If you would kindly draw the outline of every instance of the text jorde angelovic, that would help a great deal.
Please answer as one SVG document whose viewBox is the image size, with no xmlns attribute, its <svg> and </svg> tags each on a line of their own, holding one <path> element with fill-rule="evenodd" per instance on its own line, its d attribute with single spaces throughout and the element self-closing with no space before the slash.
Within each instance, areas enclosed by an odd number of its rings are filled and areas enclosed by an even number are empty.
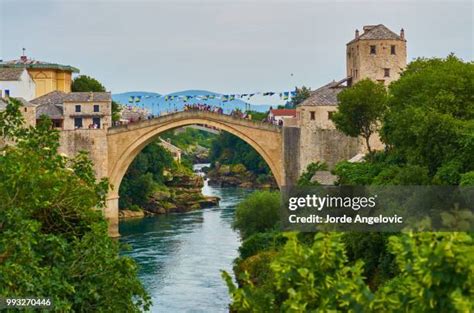
<svg viewBox="0 0 474 313">
<path fill-rule="evenodd" d="M 349 209 L 356 211 L 373 208 L 376 206 L 377 195 L 366 197 L 345 197 L 325 195 L 327 196 L 307 195 L 304 197 L 289 197 L 288 210 L 295 213 L 288 216 L 288 221 L 292 224 L 365 224 L 369 225 L 384 224 L 403 224 L 403 217 L 395 214 L 390 216 L 385 216 L 381 214 L 374 216 L 364 216 L 360 214 L 353 216 L 345 214 L 338 216 L 334 216 L 330 214 L 331 210 L 336 208 Z M 311 209 L 316 213 L 303 216 L 298 216 L 297 211 L 302 208 Z"/>
</svg>

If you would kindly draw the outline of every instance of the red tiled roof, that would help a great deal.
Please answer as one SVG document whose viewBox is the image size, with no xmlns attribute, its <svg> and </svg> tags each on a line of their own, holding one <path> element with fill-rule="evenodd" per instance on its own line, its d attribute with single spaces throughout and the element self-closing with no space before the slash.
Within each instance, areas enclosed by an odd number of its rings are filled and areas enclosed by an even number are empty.
<svg viewBox="0 0 474 313">
<path fill-rule="evenodd" d="M 296 110 L 294 109 L 272 109 L 271 112 L 272 115 L 277 116 L 291 116 L 295 117 L 296 115 Z"/>
</svg>

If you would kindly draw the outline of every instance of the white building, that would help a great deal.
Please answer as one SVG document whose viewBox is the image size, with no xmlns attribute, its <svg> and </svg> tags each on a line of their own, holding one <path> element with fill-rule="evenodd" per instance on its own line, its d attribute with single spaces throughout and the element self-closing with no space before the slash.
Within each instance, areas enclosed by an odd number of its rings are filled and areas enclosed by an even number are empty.
<svg viewBox="0 0 474 313">
<path fill-rule="evenodd" d="M 286 119 L 291 119 L 296 117 L 296 110 L 294 109 L 270 109 L 268 116 L 269 121 L 277 125 L 283 125 L 283 120 Z"/>
<path fill-rule="evenodd" d="M 25 68 L 0 68 L 0 97 L 4 98 L 9 97 L 22 98 L 28 101 L 35 98 L 35 94 L 36 86 L 34 81 L 28 72 Z"/>
</svg>

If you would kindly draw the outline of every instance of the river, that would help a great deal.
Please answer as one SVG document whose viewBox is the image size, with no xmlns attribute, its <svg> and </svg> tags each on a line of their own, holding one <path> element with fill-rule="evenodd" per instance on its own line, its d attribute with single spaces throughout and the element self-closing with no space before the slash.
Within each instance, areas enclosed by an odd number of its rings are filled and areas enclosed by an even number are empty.
<svg viewBox="0 0 474 313">
<path fill-rule="evenodd" d="M 132 250 L 124 253 L 135 259 L 140 266 L 139 277 L 152 298 L 153 303 L 152 312 L 204 312 L 208 313 L 219 312 L 227 312 L 230 301 L 225 283 L 222 279 L 220 271 L 225 270 L 232 274 L 232 262 L 238 255 L 238 248 L 240 244 L 240 237 L 231 227 L 236 205 L 251 191 L 237 188 L 213 188 L 204 183 L 203 194 L 211 196 L 217 196 L 221 198 L 219 206 L 187 213 L 154 216 L 140 219 L 121 221 L 120 225 L 121 241 L 131 245 Z M 204 164 L 195 165 L 195 170 L 200 170 Z"/>
</svg>

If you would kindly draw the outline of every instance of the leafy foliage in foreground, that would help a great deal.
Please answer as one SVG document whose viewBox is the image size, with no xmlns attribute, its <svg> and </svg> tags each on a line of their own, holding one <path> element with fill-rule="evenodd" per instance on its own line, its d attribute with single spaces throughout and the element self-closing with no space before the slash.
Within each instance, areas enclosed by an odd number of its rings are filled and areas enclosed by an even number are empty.
<svg viewBox="0 0 474 313">
<path fill-rule="evenodd" d="M 51 122 L 44 120 L 35 128 L 22 128 L 22 119 L 18 109 L 19 103 L 13 100 L 0 115 L 0 132 L 10 140 L 16 141 L 16 145 L 3 148 L 0 159 L 0 296 L 5 297 L 51 297 L 54 304 L 53 311 L 107 312 L 116 311 L 139 312 L 150 305 L 150 299 L 137 277 L 137 267 L 133 260 L 119 255 L 119 244 L 108 237 L 106 222 L 98 209 L 103 207 L 108 187 L 107 181 L 96 182 L 92 165 L 85 154 L 80 154 L 75 158 L 71 159 L 57 153 L 59 133 L 51 129 Z"/>
<path fill-rule="evenodd" d="M 400 274 L 386 283 L 374 293 L 363 280 L 363 261 L 349 262 L 341 234 L 333 233 L 317 233 L 312 244 L 308 245 L 301 242 L 294 233 L 289 233 L 286 245 L 273 259 L 269 267 L 271 271 L 265 275 L 272 278 L 262 282 L 253 280 L 247 271 L 241 278 L 242 286 L 237 288 L 228 274 L 223 271 L 223 277 L 227 282 L 233 300 L 231 309 L 237 312 L 308 312 L 312 311 L 377 312 L 471 312 L 474 308 L 473 298 L 474 282 L 474 242 L 470 235 L 462 233 L 409 233 L 390 237 L 389 250 L 395 257 Z"/>
</svg>

